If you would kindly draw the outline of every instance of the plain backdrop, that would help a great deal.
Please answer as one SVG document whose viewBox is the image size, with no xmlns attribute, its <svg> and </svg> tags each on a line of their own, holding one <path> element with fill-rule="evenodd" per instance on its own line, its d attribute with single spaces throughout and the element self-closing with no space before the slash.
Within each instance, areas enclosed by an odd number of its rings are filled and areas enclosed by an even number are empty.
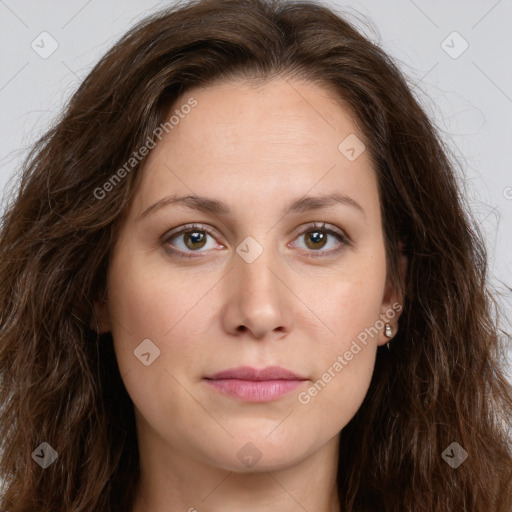
<svg viewBox="0 0 512 512">
<path fill-rule="evenodd" d="M 343 12 L 371 39 L 382 46 L 396 61 L 407 77 L 416 95 L 441 132 L 462 169 L 461 180 L 472 208 L 486 236 L 491 283 L 500 293 L 499 300 L 509 319 L 512 303 L 512 86 L 512 30 L 512 0 L 483 0 L 470 2 L 466 0 L 368 0 L 345 2 L 329 0 L 322 3 Z M 36 2 L 27 0 L 0 0 L 0 190 L 5 201 L 7 182 L 19 168 L 28 148 L 46 129 L 92 67 L 126 30 L 146 15 L 173 3 L 150 0 L 49 0 Z M 510 323 L 502 326 L 510 332 Z"/>
</svg>

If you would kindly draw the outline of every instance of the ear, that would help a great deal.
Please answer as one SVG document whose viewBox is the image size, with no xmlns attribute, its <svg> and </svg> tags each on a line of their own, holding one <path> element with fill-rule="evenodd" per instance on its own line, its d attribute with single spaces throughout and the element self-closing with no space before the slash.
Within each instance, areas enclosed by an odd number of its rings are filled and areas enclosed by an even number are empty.
<svg viewBox="0 0 512 512">
<path fill-rule="evenodd" d="M 378 336 L 377 343 L 380 346 L 386 344 L 396 335 L 398 328 L 398 320 L 403 310 L 404 297 L 399 289 L 396 289 L 388 278 L 384 292 L 383 301 L 381 307 L 380 319 L 386 324 L 387 322 L 390 325 L 392 333 L 389 339 L 385 334 L 385 327 L 380 331 Z M 407 272 L 408 262 L 408 257 L 404 252 L 405 244 L 401 239 L 399 245 L 399 277 L 403 287 L 405 288 L 405 280 Z"/>
<path fill-rule="evenodd" d="M 109 309 L 108 300 L 103 296 L 93 301 L 94 313 L 91 319 L 91 323 L 90 327 L 94 332 L 98 332 L 97 329 L 99 329 L 99 334 L 102 334 L 111 331 L 110 313 Z"/>
</svg>

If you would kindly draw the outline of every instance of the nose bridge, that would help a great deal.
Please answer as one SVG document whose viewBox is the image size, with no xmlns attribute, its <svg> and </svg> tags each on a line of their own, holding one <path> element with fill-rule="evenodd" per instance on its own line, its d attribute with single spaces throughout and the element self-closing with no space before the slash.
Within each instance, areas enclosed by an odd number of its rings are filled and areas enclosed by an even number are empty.
<svg viewBox="0 0 512 512">
<path fill-rule="evenodd" d="M 284 296 L 281 284 L 274 273 L 280 268 L 278 252 L 274 247 L 270 246 L 272 237 L 268 235 L 261 243 L 252 237 L 247 237 L 236 248 L 237 253 L 232 274 L 232 285 L 231 304 L 232 312 L 237 311 L 235 318 L 231 318 L 237 324 L 230 327 L 238 329 L 242 326 L 250 330 L 256 338 L 262 337 L 265 333 L 283 327 L 285 322 L 282 317 Z"/>
<path fill-rule="evenodd" d="M 237 277 L 241 279 L 242 289 L 250 290 L 254 293 L 267 292 L 269 288 L 273 288 L 275 283 L 276 277 L 270 269 L 278 266 L 277 252 L 272 246 L 272 237 L 260 235 L 258 240 L 251 236 L 246 237 L 236 248 L 237 256 L 235 265 Z"/>
</svg>

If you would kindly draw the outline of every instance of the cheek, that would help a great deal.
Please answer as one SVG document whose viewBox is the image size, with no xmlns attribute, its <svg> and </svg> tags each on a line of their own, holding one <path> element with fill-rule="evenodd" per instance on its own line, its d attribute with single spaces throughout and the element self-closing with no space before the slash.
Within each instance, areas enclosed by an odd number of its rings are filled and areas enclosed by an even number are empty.
<svg viewBox="0 0 512 512">
<path fill-rule="evenodd" d="M 371 345 L 376 343 L 374 326 L 379 319 L 382 304 L 385 282 L 385 268 L 383 263 L 369 258 L 368 263 L 356 268 L 351 266 L 351 272 L 343 272 L 337 275 L 335 279 L 326 280 L 320 292 L 311 290 L 308 296 L 308 300 L 315 312 L 313 323 L 323 324 L 324 336 L 319 344 L 325 357 L 332 358 L 334 353 L 342 353 L 350 349 L 351 342 L 357 339 L 362 343 L 366 342 Z M 370 329 L 373 335 L 367 334 Z"/>
<path fill-rule="evenodd" d="M 316 368 L 315 376 L 309 386 L 298 394 L 297 398 L 299 410 L 303 410 L 304 418 L 308 416 L 315 417 L 317 424 L 322 425 L 323 430 L 334 435 L 347 425 L 360 407 L 367 393 L 373 373 L 377 348 L 375 343 L 368 341 L 362 342 L 357 337 L 359 330 L 357 319 L 352 318 L 353 323 L 351 327 L 347 327 L 334 341 L 315 350 Z"/>
<path fill-rule="evenodd" d="M 186 314 L 208 289 L 207 283 L 198 283 L 199 287 L 183 281 L 187 274 L 176 270 L 169 270 L 162 255 L 147 253 L 140 249 L 128 246 L 113 259 L 110 266 L 109 284 L 110 312 L 114 322 L 113 328 L 117 330 L 121 338 L 131 337 L 133 343 L 137 339 L 152 338 L 162 340 L 168 337 L 179 323 L 186 322 Z"/>
<path fill-rule="evenodd" d="M 215 282 L 197 281 L 197 286 L 190 286 L 190 278 L 185 283 L 183 275 L 178 272 L 160 272 L 158 268 L 143 264 L 144 257 L 138 258 L 136 250 L 127 250 L 122 253 L 132 255 L 128 257 L 119 256 L 111 262 L 109 280 L 109 308 L 111 319 L 112 334 L 118 365 L 128 391 L 134 401 L 144 407 L 164 399 L 162 394 L 156 401 L 150 392 L 155 389 L 169 390 L 170 401 L 179 387 L 183 375 L 202 367 L 206 354 L 201 350 L 200 337 L 204 338 L 205 306 L 210 312 L 215 305 L 205 296 Z"/>
<path fill-rule="evenodd" d="M 135 250 L 123 250 L 111 263 L 109 271 L 109 309 L 113 339 L 119 366 L 122 374 L 144 365 L 142 361 L 136 357 L 138 347 L 145 343 L 150 354 L 149 361 L 154 361 L 150 366 L 156 365 L 161 358 L 163 350 L 162 342 L 163 336 L 173 325 L 177 320 L 175 316 L 178 294 L 172 293 L 163 294 L 158 288 L 159 284 L 156 276 L 143 267 L 137 258 Z"/>
<path fill-rule="evenodd" d="M 186 356 L 184 343 L 177 343 L 179 334 L 180 320 L 185 312 L 182 298 L 176 293 L 162 293 L 162 289 L 172 289 L 157 282 L 127 260 L 117 267 L 112 266 L 109 295 L 112 334 L 119 371 L 127 391 L 137 411 L 141 413 L 143 418 L 152 418 L 152 424 L 158 418 L 168 418 L 171 411 L 186 416 L 187 411 L 183 409 L 183 391 L 180 387 L 181 377 L 175 373 L 175 367 L 189 367 L 188 362 L 182 359 Z M 173 347 L 172 340 L 177 340 Z"/>
<path fill-rule="evenodd" d="M 369 387 L 374 368 L 377 346 L 377 333 L 383 329 L 377 329 L 385 278 L 385 268 L 378 263 L 338 282 L 331 282 L 322 299 L 318 296 L 315 305 L 318 316 L 329 329 L 321 329 L 324 334 L 314 348 L 315 381 L 298 396 L 298 402 L 334 433 L 342 429 L 353 417 L 363 401 Z M 310 295 L 311 301 L 316 296 Z"/>
</svg>

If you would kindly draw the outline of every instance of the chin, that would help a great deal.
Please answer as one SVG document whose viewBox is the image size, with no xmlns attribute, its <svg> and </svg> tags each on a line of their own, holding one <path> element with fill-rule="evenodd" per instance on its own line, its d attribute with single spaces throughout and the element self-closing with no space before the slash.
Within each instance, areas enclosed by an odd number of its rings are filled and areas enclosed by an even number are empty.
<svg viewBox="0 0 512 512">
<path fill-rule="evenodd" d="M 282 438 L 270 440 L 266 433 L 259 436 L 237 436 L 222 447 L 218 447 L 216 453 L 209 453 L 208 457 L 213 464 L 226 470 L 238 473 L 255 473 L 282 470 L 294 465 L 307 456 L 308 448 L 299 439 L 295 439 L 289 435 Z M 297 450 L 298 445 L 302 450 Z"/>
</svg>

